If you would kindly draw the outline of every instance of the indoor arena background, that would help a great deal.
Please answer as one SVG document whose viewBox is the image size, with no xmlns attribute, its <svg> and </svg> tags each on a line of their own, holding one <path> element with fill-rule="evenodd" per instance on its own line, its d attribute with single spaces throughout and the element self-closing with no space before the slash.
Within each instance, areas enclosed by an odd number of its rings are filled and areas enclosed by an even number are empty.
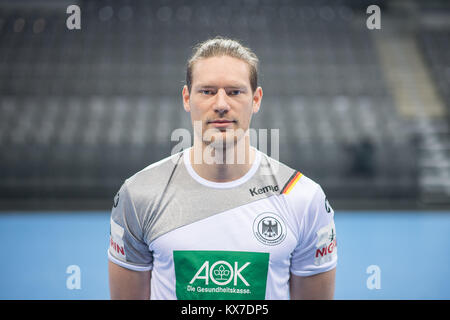
<svg viewBox="0 0 450 320">
<path fill-rule="evenodd" d="M 383 1 L 213 0 L 120 1 L 4 0 L 0 5 L 0 299 L 109 299 L 107 256 L 109 240 L 109 216 L 114 196 L 124 180 L 151 163 L 167 157 L 178 142 L 170 139 L 176 128 L 191 128 L 189 116 L 182 108 L 181 93 L 185 75 L 185 64 L 197 42 L 219 35 L 238 39 L 254 50 L 260 60 L 260 83 L 265 93 L 260 112 L 253 117 L 252 127 L 256 129 L 279 129 L 279 159 L 321 184 L 335 212 L 339 256 L 335 299 L 450 299 L 450 135 L 449 126 L 450 94 L 450 5 L 448 1 Z M 79 28 L 73 28 L 71 5 L 77 5 L 80 10 Z M 374 4 L 380 9 L 378 21 L 367 8 Z M 266 153 L 274 155 L 275 148 L 269 148 Z"/>
</svg>

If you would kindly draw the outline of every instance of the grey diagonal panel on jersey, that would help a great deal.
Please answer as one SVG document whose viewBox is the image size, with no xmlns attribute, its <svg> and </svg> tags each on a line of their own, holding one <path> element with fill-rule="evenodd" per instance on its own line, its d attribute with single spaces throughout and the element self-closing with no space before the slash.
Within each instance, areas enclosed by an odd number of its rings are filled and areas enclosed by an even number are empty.
<svg viewBox="0 0 450 320">
<path fill-rule="evenodd" d="M 190 176 L 183 161 L 182 151 L 153 165 L 139 172 L 127 180 L 128 189 L 144 232 L 145 242 L 149 243 L 162 235 L 175 229 L 237 207 L 278 194 L 295 171 L 287 166 L 273 159 L 262 153 L 260 166 L 253 176 L 249 180 L 234 188 L 220 189 L 208 187 L 199 183 Z M 252 193 L 249 189 L 256 190 L 268 186 L 278 186 L 278 189 L 272 188 L 265 188 L 261 194 Z"/>
</svg>

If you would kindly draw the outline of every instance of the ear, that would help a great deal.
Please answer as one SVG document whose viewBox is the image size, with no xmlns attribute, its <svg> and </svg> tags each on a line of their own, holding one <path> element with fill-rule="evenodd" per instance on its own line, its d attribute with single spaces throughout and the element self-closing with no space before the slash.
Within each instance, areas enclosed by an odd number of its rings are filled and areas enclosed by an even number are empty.
<svg viewBox="0 0 450 320">
<path fill-rule="evenodd" d="M 186 112 L 190 112 L 190 94 L 187 85 L 184 85 L 182 92 L 182 94 L 183 106 Z"/>
<path fill-rule="evenodd" d="M 263 91 L 261 87 L 258 87 L 255 91 L 255 92 L 253 96 L 253 113 L 257 113 L 259 111 L 263 95 Z"/>
</svg>

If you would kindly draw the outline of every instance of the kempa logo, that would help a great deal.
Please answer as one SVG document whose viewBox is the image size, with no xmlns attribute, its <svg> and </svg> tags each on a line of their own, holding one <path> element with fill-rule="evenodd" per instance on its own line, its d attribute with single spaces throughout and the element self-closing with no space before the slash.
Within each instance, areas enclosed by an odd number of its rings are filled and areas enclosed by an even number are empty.
<svg viewBox="0 0 450 320">
<path fill-rule="evenodd" d="M 255 236 L 258 240 L 264 244 L 269 245 L 276 245 L 280 243 L 285 239 L 287 231 L 285 224 L 282 218 L 274 213 L 267 212 L 261 214 L 254 220 L 253 227 L 253 232 Z"/>
<path fill-rule="evenodd" d="M 238 265 L 238 262 L 234 262 L 233 266 L 226 261 L 222 260 L 213 263 L 210 267 L 210 262 L 206 260 L 188 284 L 193 284 L 197 280 L 204 280 L 204 284 L 208 285 L 210 280 L 217 285 L 223 286 L 229 284 L 232 280 L 235 287 L 238 283 L 238 279 L 247 286 L 251 286 L 242 275 L 243 270 L 248 267 L 252 263 L 248 262 L 241 266 Z"/>
<path fill-rule="evenodd" d="M 279 189 L 278 185 L 272 186 L 274 185 L 267 185 L 269 186 L 265 186 L 262 188 L 256 189 L 256 187 L 252 188 L 254 189 L 249 189 L 251 195 L 253 196 L 260 195 L 266 193 L 270 191 L 275 192 L 279 191 Z"/>
<path fill-rule="evenodd" d="M 320 229 L 317 233 L 317 237 L 316 250 L 314 264 L 318 266 L 330 261 L 337 255 L 337 247 L 336 234 L 334 222 L 333 222 L 324 227 Z"/>
<path fill-rule="evenodd" d="M 333 209 L 331 207 L 329 202 L 327 198 L 325 198 L 325 208 L 328 213 L 330 213 Z"/>
</svg>

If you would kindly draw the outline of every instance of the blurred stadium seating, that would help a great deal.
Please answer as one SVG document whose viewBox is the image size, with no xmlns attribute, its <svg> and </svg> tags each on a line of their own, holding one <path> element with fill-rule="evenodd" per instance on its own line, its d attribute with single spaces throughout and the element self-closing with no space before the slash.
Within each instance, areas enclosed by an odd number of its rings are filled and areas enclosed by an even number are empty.
<svg viewBox="0 0 450 320">
<path fill-rule="evenodd" d="M 413 208 L 419 205 L 450 203 L 450 150 L 449 127 L 450 89 L 450 20 L 430 24 L 416 13 L 426 12 L 427 17 L 450 15 L 450 4 L 446 1 L 404 1 L 378 2 L 382 9 L 382 30 L 368 30 L 366 8 L 370 3 L 362 0 L 357 7 L 353 1 L 242 0 L 236 1 L 183 1 L 51 1 L 0 1 L 0 202 L 2 206 L 38 206 L 48 202 L 60 210 L 69 206 L 90 209 L 95 206 L 108 208 L 123 180 L 149 164 L 169 155 L 176 142 L 170 142 L 170 133 L 177 128 L 190 128 L 189 115 L 182 110 L 181 89 L 184 82 L 185 64 L 195 43 L 219 35 L 240 39 L 254 50 L 261 60 L 260 82 L 264 90 L 262 110 L 253 117 L 252 128 L 280 128 L 280 160 L 296 168 L 322 185 L 329 198 L 345 207 L 381 208 L 382 203 Z M 426 69 L 412 74 L 419 79 L 426 73 L 442 108 L 436 113 L 430 112 L 426 99 L 413 115 L 401 111 L 397 90 L 389 79 L 389 60 L 379 58 L 392 34 L 407 35 L 417 46 L 417 53 Z M 82 13 L 81 30 L 68 30 L 66 9 L 69 4 L 79 4 Z M 398 46 L 398 59 L 409 56 Z"/>
</svg>

